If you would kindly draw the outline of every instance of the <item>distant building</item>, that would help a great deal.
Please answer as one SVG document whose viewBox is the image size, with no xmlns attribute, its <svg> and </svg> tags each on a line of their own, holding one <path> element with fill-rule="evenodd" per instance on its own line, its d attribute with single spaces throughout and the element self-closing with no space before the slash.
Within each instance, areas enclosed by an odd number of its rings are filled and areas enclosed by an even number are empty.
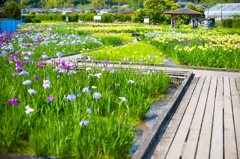
<svg viewBox="0 0 240 159">
<path fill-rule="evenodd" d="M 208 28 L 212 28 L 216 27 L 215 24 L 215 19 L 217 18 L 213 17 L 207 17 L 209 18 L 204 18 L 200 20 L 202 27 L 208 29 Z"/>
<path fill-rule="evenodd" d="M 222 14 L 222 18 L 232 18 L 232 14 L 233 15 L 237 14 L 240 15 L 240 3 L 224 3 L 221 5 L 222 4 L 217 4 L 214 6 L 210 8 L 209 7 L 209 12 L 207 8 L 205 11 L 205 15 L 208 17 L 216 17 L 216 18 L 218 21 L 221 17 L 221 12 Z"/>
<path fill-rule="evenodd" d="M 29 15 L 30 14 L 30 10 L 25 9 L 21 9 L 21 15 Z"/>
<path fill-rule="evenodd" d="M 182 8 L 187 8 L 188 5 L 191 4 L 199 8 L 207 9 L 205 8 L 207 7 L 201 4 L 197 4 L 190 2 L 180 2 L 182 1 L 175 3 L 180 6 Z"/>
<path fill-rule="evenodd" d="M 115 11 L 111 13 L 108 14 L 114 14 L 112 15 L 119 14 L 124 14 L 122 15 L 130 14 L 134 14 L 135 11 Z"/>
<path fill-rule="evenodd" d="M 69 11 L 64 10 L 63 12 L 62 10 L 62 14 L 72 14 L 73 12 L 69 10 Z"/>
</svg>

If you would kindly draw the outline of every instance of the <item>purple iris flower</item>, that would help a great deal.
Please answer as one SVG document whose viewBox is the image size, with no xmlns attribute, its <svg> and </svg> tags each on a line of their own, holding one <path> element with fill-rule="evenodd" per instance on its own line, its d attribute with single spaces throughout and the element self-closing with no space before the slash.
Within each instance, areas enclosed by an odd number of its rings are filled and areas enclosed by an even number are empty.
<svg viewBox="0 0 240 159">
<path fill-rule="evenodd" d="M 57 79 L 61 78 L 60 77 L 60 75 L 57 75 Z"/>
<path fill-rule="evenodd" d="M 75 100 L 76 96 L 72 94 L 70 94 L 65 98 L 71 101 Z"/>
<path fill-rule="evenodd" d="M 17 66 L 22 67 L 24 66 L 24 62 L 18 61 L 16 64 Z"/>
<path fill-rule="evenodd" d="M 43 65 L 45 65 L 47 64 L 43 62 L 39 62 L 37 66 L 39 67 Z"/>
<path fill-rule="evenodd" d="M 51 79 L 49 78 L 51 77 L 47 77 L 47 80 Z"/>
<path fill-rule="evenodd" d="M 31 84 L 31 81 L 30 80 L 27 80 L 23 81 L 24 86 L 25 85 L 27 85 Z"/>
<path fill-rule="evenodd" d="M 216 41 L 212 41 L 212 44 L 216 43 L 214 42 Z"/>
<path fill-rule="evenodd" d="M 57 97 L 51 96 L 45 99 L 49 100 L 47 101 L 52 101 L 54 98 L 57 99 Z"/>
<path fill-rule="evenodd" d="M 109 64 L 110 64 L 107 60 L 103 60 L 102 63 Z M 129 58 L 129 60 L 130 60 L 130 59 Z"/>
<path fill-rule="evenodd" d="M 173 40 L 170 42 L 175 42 Z"/>
<path fill-rule="evenodd" d="M 15 70 L 15 72 L 22 72 L 22 68 L 21 67 L 17 67 Z"/>
<path fill-rule="evenodd" d="M 29 72 L 23 71 L 19 73 L 19 75 L 23 75 L 28 76 L 29 74 Z"/>
<path fill-rule="evenodd" d="M 18 101 L 14 96 L 13 99 L 9 101 L 8 102 L 9 106 L 12 106 L 12 104 L 18 104 L 19 106 L 20 101 Z"/>
<path fill-rule="evenodd" d="M 97 66 L 98 62 L 94 60 L 93 63 L 95 63 Z"/>
<path fill-rule="evenodd" d="M 80 122 L 79 124 L 81 127 L 83 123 L 85 126 L 89 125 L 89 121 L 84 120 Z"/>
<path fill-rule="evenodd" d="M 34 77 L 36 80 L 36 82 L 39 78 L 39 76 L 34 76 Z"/>
<path fill-rule="evenodd" d="M 63 70 L 68 69 L 68 70 L 71 69 L 71 66 L 69 65 L 66 66 L 65 64 L 62 68 Z"/>
<path fill-rule="evenodd" d="M 89 87 L 86 87 L 81 90 L 84 92 L 90 93 L 90 91 Z"/>
<path fill-rule="evenodd" d="M 99 92 L 95 92 L 93 96 L 93 98 L 98 99 L 102 96 L 101 95 Z"/>
<path fill-rule="evenodd" d="M 164 60 L 162 60 L 166 63 L 170 61 L 166 58 Z"/>
<path fill-rule="evenodd" d="M 18 53 L 16 53 L 12 55 L 12 58 L 16 58 L 19 57 L 20 58 L 22 56 L 18 55 Z"/>
<path fill-rule="evenodd" d="M 87 113 L 91 114 L 91 109 L 89 107 L 87 110 Z"/>
</svg>

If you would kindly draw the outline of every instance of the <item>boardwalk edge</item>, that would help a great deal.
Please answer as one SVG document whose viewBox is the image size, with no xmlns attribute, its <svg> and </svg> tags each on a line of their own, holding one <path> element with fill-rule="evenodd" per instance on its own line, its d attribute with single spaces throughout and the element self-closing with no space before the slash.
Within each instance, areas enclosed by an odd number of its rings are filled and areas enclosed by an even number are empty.
<svg viewBox="0 0 240 159">
<path fill-rule="evenodd" d="M 132 159 L 139 159 L 150 158 L 158 142 L 162 136 L 168 124 L 176 110 L 183 97 L 189 86 L 193 78 L 193 72 L 188 72 L 186 77 L 172 98 L 169 102 L 165 109 L 164 109 L 162 114 L 154 124 L 152 128 L 147 134 L 145 138 L 141 143 L 137 150 L 132 157 Z"/>
</svg>

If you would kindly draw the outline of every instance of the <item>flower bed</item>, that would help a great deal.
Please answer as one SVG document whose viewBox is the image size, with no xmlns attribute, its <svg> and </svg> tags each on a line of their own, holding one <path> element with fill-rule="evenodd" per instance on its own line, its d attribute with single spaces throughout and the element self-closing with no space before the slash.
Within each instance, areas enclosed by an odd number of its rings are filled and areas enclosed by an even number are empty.
<svg viewBox="0 0 240 159">
<path fill-rule="evenodd" d="M 45 62 L 33 63 L 35 62 L 25 60 L 12 50 L 8 55 L 0 58 L 1 62 L 0 69 L 1 96 L 0 103 L 0 152 L 31 154 L 39 156 L 43 156 L 50 155 L 63 158 L 75 157 L 80 158 L 126 158 L 130 157 L 128 152 L 133 144 L 134 133 L 133 126 L 141 120 L 149 109 L 151 103 L 156 96 L 163 93 L 167 90 L 170 79 L 167 75 L 162 72 L 143 72 L 124 70 L 114 72 L 113 70 L 91 68 L 87 67 L 79 69 L 76 63 L 71 65 L 64 62 L 57 62 L 54 67 L 47 66 Z"/>
<path fill-rule="evenodd" d="M 71 34 L 71 35 L 55 32 L 48 29 L 37 31 L 31 29 L 27 31 L 20 30 L 17 32 L 3 32 L 0 36 L 0 42 L 2 46 L 2 51 L 3 49 L 2 56 L 8 54 L 9 50 L 16 50 L 19 54 L 24 55 L 26 60 L 33 59 L 46 58 L 50 56 L 56 56 L 56 54 L 64 54 L 96 48 L 112 45 L 119 44 L 123 42 L 131 41 L 133 40 L 131 35 L 126 34 L 114 35 L 116 34 L 98 35 L 92 35 L 82 36 Z"/>
<path fill-rule="evenodd" d="M 227 68 L 240 69 L 240 36 L 239 32 L 219 30 L 204 30 L 200 29 L 193 32 L 193 33 L 187 30 L 185 31 L 186 33 L 167 32 L 163 32 L 148 34 L 144 37 L 146 41 L 151 41 L 153 45 L 160 49 L 167 57 L 169 57 L 177 63 L 185 65 L 205 67 Z"/>
<path fill-rule="evenodd" d="M 119 61 L 132 63 L 136 62 L 149 63 L 159 63 L 164 62 L 163 59 L 162 54 L 159 49 L 158 49 L 150 44 L 142 43 L 137 43 L 133 44 L 127 44 L 123 46 L 114 48 L 110 47 L 106 47 L 102 49 L 97 51 L 88 52 L 81 54 L 85 57 L 86 56 L 91 56 L 92 58 L 92 60 L 105 60 L 103 59 L 110 61 Z"/>
</svg>

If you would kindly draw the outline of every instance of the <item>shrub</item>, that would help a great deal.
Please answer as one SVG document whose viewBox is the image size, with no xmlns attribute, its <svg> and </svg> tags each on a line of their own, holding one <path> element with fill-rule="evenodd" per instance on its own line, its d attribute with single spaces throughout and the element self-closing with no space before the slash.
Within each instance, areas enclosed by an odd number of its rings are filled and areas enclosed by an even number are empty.
<svg viewBox="0 0 240 159">
<path fill-rule="evenodd" d="M 240 19 L 233 19 L 232 26 L 234 28 L 240 28 Z"/>
<path fill-rule="evenodd" d="M 33 18 L 32 21 L 32 23 L 41 23 L 41 20 L 37 18 Z"/>
<path fill-rule="evenodd" d="M 32 23 L 32 19 L 28 17 L 26 19 L 27 24 L 28 23 Z"/>
<path fill-rule="evenodd" d="M 222 26 L 225 28 L 232 28 L 233 19 L 229 18 L 227 19 L 222 19 Z"/>
<path fill-rule="evenodd" d="M 165 21 L 161 24 L 164 25 L 168 25 L 168 22 L 165 22 Z"/>
</svg>

